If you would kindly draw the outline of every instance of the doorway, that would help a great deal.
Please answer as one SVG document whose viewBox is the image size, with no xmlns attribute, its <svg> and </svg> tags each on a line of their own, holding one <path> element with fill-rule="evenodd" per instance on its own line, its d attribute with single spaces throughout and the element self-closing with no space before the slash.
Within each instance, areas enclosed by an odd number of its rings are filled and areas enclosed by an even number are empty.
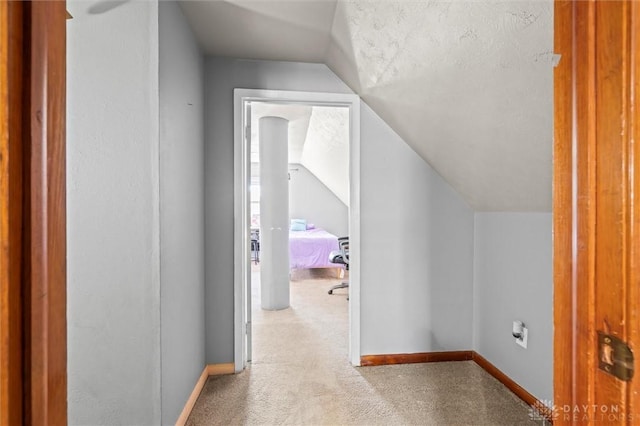
<svg viewBox="0 0 640 426">
<path fill-rule="evenodd" d="M 349 137 L 348 151 L 349 179 L 348 193 L 349 215 L 348 226 L 350 242 L 349 309 L 349 359 L 352 365 L 360 365 L 360 283 L 359 268 L 360 238 L 359 209 L 360 205 L 359 180 L 360 159 L 359 140 L 359 98 L 355 95 L 323 93 L 236 89 L 234 93 L 234 275 L 234 363 L 236 372 L 242 371 L 246 366 L 251 354 L 251 260 L 256 258 L 251 249 L 251 202 L 250 189 L 252 181 L 251 172 L 251 135 L 250 120 L 252 103 L 266 103 L 284 105 L 310 105 L 320 107 L 335 107 L 348 109 Z"/>
</svg>

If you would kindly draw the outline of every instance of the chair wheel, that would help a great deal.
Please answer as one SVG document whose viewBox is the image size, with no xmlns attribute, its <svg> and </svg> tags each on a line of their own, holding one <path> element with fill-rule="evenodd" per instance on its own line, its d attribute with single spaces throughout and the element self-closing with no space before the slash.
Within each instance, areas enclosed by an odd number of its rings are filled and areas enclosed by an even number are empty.
<svg viewBox="0 0 640 426">
<path fill-rule="evenodd" d="M 330 295 L 334 294 L 333 293 L 333 290 L 329 290 L 328 293 Z"/>
</svg>

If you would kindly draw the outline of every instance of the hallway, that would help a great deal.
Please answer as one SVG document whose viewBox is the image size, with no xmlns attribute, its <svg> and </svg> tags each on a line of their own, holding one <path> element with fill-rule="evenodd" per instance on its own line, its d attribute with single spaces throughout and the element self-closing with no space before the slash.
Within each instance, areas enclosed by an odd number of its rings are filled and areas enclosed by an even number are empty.
<svg viewBox="0 0 640 426">
<path fill-rule="evenodd" d="M 188 421 L 187 425 L 289 424 L 294 425 L 311 424 L 396 425 L 415 424 L 534 425 L 529 416 L 529 408 L 502 385 L 471 361 L 355 368 L 349 364 L 347 355 L 348 307 L 345 290 L 338 290 L 332 297 L 327 294 L 328 288 L 341 280 L 328 278 L 316 272 L 300 271 L 295 274 L 291 283 L 291 308 L 281 311 L 262 311 L 259 307 L 259 276 L 254 265 L 253 278 L 253 361 L 248 369 L 239 375 L 217 376 L 209 378 Z"/>
</svg>

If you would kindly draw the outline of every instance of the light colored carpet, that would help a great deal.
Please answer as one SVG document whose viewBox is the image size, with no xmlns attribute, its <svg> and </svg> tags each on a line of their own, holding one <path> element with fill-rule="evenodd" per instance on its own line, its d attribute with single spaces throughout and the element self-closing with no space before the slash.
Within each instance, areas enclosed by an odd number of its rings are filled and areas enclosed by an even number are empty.
<svg viewBox="0 0 640 426">
<path fill-rule="evenodd" d="M 529 417 L 529 407 L 473 362 L 454 362 L 353 368 L 347 358 L 347 290 L 338 290 L 331 296 L 326 293 L 329 287 L 341 280 L 323 278 L 322 274 L 302 272 L 294 275 L 291 284 L 291 308 L 280 311 L 262 311 L 259 307 L 259 285 L 255 284 L 253 319 L 254 342 L 253 361 L 247 370 L 237 375 L 209 377 L 188 421 L 187 425 L 341 425 L 536 425 Z"/>
</svg>

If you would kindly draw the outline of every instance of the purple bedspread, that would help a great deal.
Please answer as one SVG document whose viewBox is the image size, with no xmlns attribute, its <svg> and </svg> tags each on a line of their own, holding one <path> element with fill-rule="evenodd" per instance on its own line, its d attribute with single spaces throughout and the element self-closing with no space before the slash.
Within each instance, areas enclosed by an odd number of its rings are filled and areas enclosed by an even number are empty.
<svg viewBox="0 0 640 426">
<path fill-rule="evenodd" d="M 343 265 L 331 263 L 329 260 L 330 251 L 339 250 L 337 237 L 320 228 L 304 231 L 290 231 L 289 234 L 290 269 L 327 268 L 333 268 L 340 267 Z"/>
</svg>

